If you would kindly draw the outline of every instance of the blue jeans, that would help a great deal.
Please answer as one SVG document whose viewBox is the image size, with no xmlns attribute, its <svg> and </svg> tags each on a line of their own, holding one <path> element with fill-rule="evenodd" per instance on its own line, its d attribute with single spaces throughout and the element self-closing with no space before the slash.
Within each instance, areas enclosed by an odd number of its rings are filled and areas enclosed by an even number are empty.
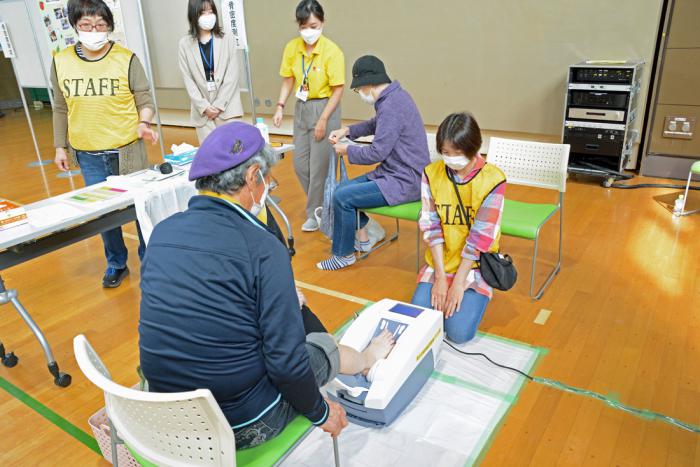
<svg viewBox="0 0 700 467">
<path fill-rule="evenodd" d="M 336 188 L 333 198 L 333 239 L 332 254 L 338 256 L 347 256 L 354 252 L 355 231 L 367 225 L 368 217 L 362 212 L 360 218 L 360 226 L 357 225 L 357 209 L 387 206 L 388 204 L 375 182 L 368 179 L 366 174 L 343 183 Z"/>
<path fill-rule="evenodd" d="M 448 319 L 444 321 L 445 332 L 449 340 L 455 343 L 459 344 L 467 342 L 474 338 L 479 324 L 482 319 L 484 312 L 489 301 L 488 297 L 477 292 L 472 289 L 465 290 L 465 292 L 459 309 Z M 420 282 L 414 293 L 411 303 L 426 308 L 432 308 L 431 303 L 431 294 L 433 283 Z"/>
<path fill-rule="evenodd" d="M 108 176 L 115 175 L 119 175 L 119 155 L 117 151 L 100 151 L 96 152 L 80 151 L 76 151 L 78 163 L 86 186 L 97 184 L 105 181 Z M 103 241 L 105 254 L 108 266 L 117 269 L 121 269 L 127 266 L 128 251 L 124 243 L 121 227 L 113 229 L 106 231 L 101 234 Z M 145 250 L 145 246 L 138 223 L 137 221 L 137 231 L 139 239 L 138 255 L 141 260 Z"/>
</svg>

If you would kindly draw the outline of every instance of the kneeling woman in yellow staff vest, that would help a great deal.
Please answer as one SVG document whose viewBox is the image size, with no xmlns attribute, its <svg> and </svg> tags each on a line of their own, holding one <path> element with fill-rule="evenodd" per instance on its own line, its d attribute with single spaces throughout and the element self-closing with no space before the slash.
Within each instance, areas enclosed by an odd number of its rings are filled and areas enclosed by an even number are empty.
<svg viewBox="0 0 700 467">
<path fill-rule="evenodd" d="M 295 9 L 300 36 L 288 42 L 284 50 L 280 71 L 283 80 L 276 111 L 273 118 L 274 125 L 279 127 L 282 121 L 285 104 L 291 93 L 295 94 L 294 127 L 294 166 L 296 174 L 307 196 L 306 209 L 307 220 L 302 224 L 302 231 L 311 232 L 320 229 L 314 211 L 323 204 L 324 190 L 332 149 L 328 137 L 331 131 L 339 129 L 341 125 L 340 103 L 345 82 L 345 68 L 343 52 L 336 44 L 322 34 L 325 15 L 322 7 L 317 0 L 302 0 Z"/>
<path fill-rule="evenodd" d="M 421 270 L 412 303 L 442 311 L 445 317 L 445 329 L 448 339 L 457 343 L 467 342 L 473 338 L 492 294 L 492 288 L 484 281 L 476 264 L 482 252 L 498 252 L 506 183 L 505 175 L 499 168 L 486 162 L 479 152 L 482 142 L 479 126 L 471 114 L 457 113 L 448 116 L 440 125 L 437 135 L 437 149 L 442 157 L 425 168 L 421 185 L 422 210 L 419 225 L 429 249 L 426 253 L 427 265 Z"/>
<path fill-rule="evenodd" d="M 59 169 L 65 171 L 69 169 L 67 149 L 73 163 L 79 164 L 86 186 L 105 181 L 108 176 L 127 174 L 147 167 L 147 155 L 143 140 L 157 142 L 157 134 L 150 127 L 154 109 L 145 72 L 137 57 L 130 51 L 108 40 L 108 33 L 114 30 L 114 21 L 111 11 L 102 0 L 69 0 L 67 9 L 69 22 L 77 31 L 79 42 L 54 55 L 51 77 L 55 100 L 53 117 L 54 143 L 56 150 L 55 162 Z M 126 249 L 120 227 L 101 234 L 108 266 L 103 278 L 103 287 L 109 288 L 118 287 L 128 273 Z M 139 230 L 139 256 L 143 256 L 144 246 Z"/>
</svg>

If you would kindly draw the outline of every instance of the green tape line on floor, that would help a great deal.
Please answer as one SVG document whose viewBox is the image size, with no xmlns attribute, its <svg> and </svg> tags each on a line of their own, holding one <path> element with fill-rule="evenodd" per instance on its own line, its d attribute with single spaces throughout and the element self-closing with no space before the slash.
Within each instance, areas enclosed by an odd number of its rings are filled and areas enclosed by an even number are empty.
<svg viewBox="0 0 700 467">
<path fill-rule="evenodd" d="M 481 394 L 493 397 L 497 399 L 502 400 L 510 404 L 514 402 L 516 398 L 511 395 L 474 383 L 464 380 L 454 376 L 444 374 L 437 371 L 432 371 L 431 378 L 450 384 L 464 388 L 469 389 Z"/>
<path fill-rule="evenodd" d="M 12 396 L 32 409 L 47 420 L 101 456 L 102 454 L 96 440 L 90 435 L 38 401 L 22 390 L 0 376 L 0 387 Z"/>
<path fill-rule="evenodd" d="M 564 383 L 546 378 L 534 377 L 533 381 L 537 383 L 563 391 L 587 397 L 598 400 L 613 408 L 626 412 L 648 421 L 658 420 L 678 427 L 694 433 L 700 433 L 700 426 L 694 425 L 666 415 L 646 409 L 641 409 L 626 405 L 620 402 L 618 396 L 614 395 L 605 396 L 596 392 L 571 386 Z"/>
</svg>

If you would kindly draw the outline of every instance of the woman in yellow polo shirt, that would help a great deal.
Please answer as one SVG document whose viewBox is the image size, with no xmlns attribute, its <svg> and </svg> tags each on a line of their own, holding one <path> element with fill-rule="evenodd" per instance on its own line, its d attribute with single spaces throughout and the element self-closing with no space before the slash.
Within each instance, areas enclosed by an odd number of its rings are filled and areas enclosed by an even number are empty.
<svg viewBox="0 0 700 467">
<path fill-rule="evenodd" d="M 314 211 L 323 204 L 324 186 L 328 170 L 331 147 L 328 138 L 330 132 L 339 128 L 341 124 L 340 102 L 345 82 L 345 68 L 343 51 L 333 42 L 322 34 L 325 15 L 322 7 L 317 0 L 302 0 L 297 6 L 296 15 L 300 36 L 290 41 L 285 48 L 279 74 L 283 79 L 276 111 L 273 118 L 274 125 L 279 127 L 282 121 L 285 104 L 289 96 L 294 92 L 296 99 L 294 117 L 295 172 L 307 196 L 306 211 L 307 219 L 301 229 L 308 232 L 318 230 L 319 226 Z"/>
</svg>

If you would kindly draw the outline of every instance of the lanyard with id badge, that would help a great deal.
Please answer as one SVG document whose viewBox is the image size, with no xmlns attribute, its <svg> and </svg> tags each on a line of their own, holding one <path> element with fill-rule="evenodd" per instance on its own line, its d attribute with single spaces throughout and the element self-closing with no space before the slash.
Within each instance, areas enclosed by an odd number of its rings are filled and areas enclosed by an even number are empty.
<svg viewBox="0 0 700 467">
<path fill-rule="evenodd" d="M 216 84 L 214 78 L 214 61 L 213 57 L 214 47 L 214 41 L 212 37 L 211 44 L 209 50 L 209 59 L 207 59 L 202 47 L 201 42 L 199 45 L 200 53 L 204 62 L 204 63 L 209 70 L 208 76 L 206 76 L 207 82 L 207 91 L 211 92 L 216 90 Z"/>
<path fill-rule="evenodd" d="M 309 91 L 309 82 L 308 75 L 312 67 L 315 56 L 311 61 L 308 68 L 305 67 L 305 58 L 302 54 L 302 70 L 303 76 L 302 83 L 297 92 L 296 97 L 300 100 L 304 102 L 308 101 Z"/>
</svg>

